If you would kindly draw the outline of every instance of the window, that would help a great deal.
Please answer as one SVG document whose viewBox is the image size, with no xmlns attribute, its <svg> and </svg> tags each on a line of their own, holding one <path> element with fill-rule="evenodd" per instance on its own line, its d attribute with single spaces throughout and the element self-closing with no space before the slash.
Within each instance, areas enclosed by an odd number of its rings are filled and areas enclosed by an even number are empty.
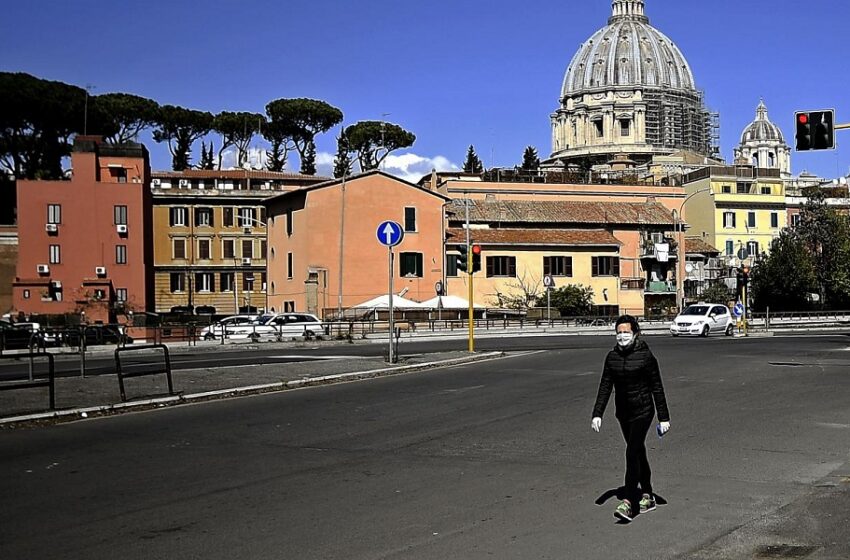
<svg viewBox="0 0 850 560">
<path fill-rule="evenodd" d="M 127 205 L 115 205 L 114 208 L 114 225 L 127 225 Z"/>
<path fill-rule="evenodd" d="M 185 239 L 173 239 L 173 259 L 186 259 L 186 243 Z"/>
<path fill-rule="evenodd" d="M 183 273 L 170 273 L 170 291 L 174 293 L 185 292 L 185 277 Z"/>
<path fill-rule="evenodd" d="M 770 168 L 774 168 L 776 164 L 775 159 L 775 154 L 771 152 L 768 155 L 768 167 Z"/>
<path fill-rule="evenodd" d="M 244 228 L 251 227 L 254 225 L 256 217 L 255 209 L 250 207 L 239 208 L 239 226 Z"/>
<path fill-rule="evenodd" d="M 747 225 L 750 228 L 755 228 L 756 226 L 756 213 L 754 212 L 748 212 L 748 216 Z"/>
<path fill-rule="evenodd" d="M 116 248 L 116 261 L 115 259 L 116 264 L 127 264 L 127 245 L 117 245 Z"/>
<path fill-rule="evenodd" d="M 734 254 L 734 242 L 731 240 L 727 240 L 726 243 L 726 252 L 725 250 L 726 255 L 730 255 L 730 256 Z"/>
<path fill-rule="evenodd" d="M 769 186 L 762 186 L 760 189 L 761 194 L 764 195 L 770 195 L 771 193 L 771 187 Z"/>
<path fill-rule="evenodd" d="M 61 254 L 59 245 L 49 245 L 49 264 L 61 264 Z"/>
<path fill-rule="evenodd" d="M 116 303 L 123 303 L 127 302 L 128 298 L 128 290 L 125 288 L 116 288 Z"/>
<path fill-rule="evenodd" d="M 234 208 L 230 207 L 225 207 L 222 209 L 223 217 L 223 225 L 229 227 L 235 226 Z"/>
<path fill-rule="evenodd" d="M 261 272 L 260 274 L 261 288 L 264 292 L 266 290 L 267 282 L 267 276 L 265 272 Z"/>
<path fill-rule="evenodd" d="M 170 210 L 170 226 L 184 226 L 188 225 L 187 215 L 188 213 L 186 207 L 171 207 Z"/>
<path fill-rule="evenodd" d="M 234 273 L 230 272 L 231 273 L 220 273 L 220 290 L 223 292 L 232 292 L 234 287 Z"/>
<path fill-rule="evenodd" d="M 293 301 L 285 301 L 284 304 L 284 312 L 294 312 L 295 310 L 295 302 Z"/>
<path fill-rule="evenodd" d="M 747 244 L 747 251 L 750 257 L 754 257 L 758 256 L 759 252 L 759 246 L 758 242 L 754 241 L 749 241 Z"/>
<path fill-rule="evenodd" d="M 214 273 L 205 272 L 203 273 L 195 273 L 195 287 L 197 292 L 214 292 L 215 290 Z"/>
<path fill-rule="evenodd" d="M 259 212 L 259 220 L 263 225 L 267 223 L 266 220 L 266 208 L 264 207 L 260 207 Z M 262 224 L 257 224 L 260 225 Z"/>
<path fill-rule="evenodd" d="M 595 126 L 596 136 L 597 138 L 601 138 L 604 136 L 603 123 L 601 119 L 599 120 L 593 121 L 593 122 Z"/>
<path fill-rule="evenodd" d="M 253 258 L 253 239 L 244 239 L 241 244 L 242 248 L 242 258 Z"/>
<path fill-rule="evenodd" d="M 259 258 L 263 259 L 267 259 L 268 257 L 268 253 L 267 240 L 265 239 L 261 239 L 260 242 L 260 253 Z"/>
<path fill-rule="evenodd" d="M 286 232 L 288 236 L 292 235 L 294 230 L 293 223 L 293 212 L 291 208 L 286 210 Z"/>
<path fill-rule="evenodd" d="M 446 254 L 446 275 L 454 277 L 459 275 L 458 270 L 458 262 L 460 258 L 460 255 L 454 254 Z"/>
<path fill-rule="evenodd" d="M 195 225 L 202 227 L 211 227 L 214 225 L 213 216 L 213 208 L 195 208 Z"/>
<path fill-rule="evenodd" d="M 61 205 L 57 204 L 49 204 L 47 208 L 48 211 L 47 216 L 47 223 L 52 224 L 61 224 Z"/>
<path fill-rule="evenodd" d="M 630 120 L 628 119 L 620 119 L 620 132 L 621 136 L 628 136 L 630 133 Z"/>
<path fill-rule="evenodd" d="M 723 222 L 724 228 L 736 228 L 736 216 L 735 212 L 724 212 L 723 217 Z"/>
<path fill-rule="evenodd" d="M 224 259 L 231 259 L 235 258 L 235 241 L 232 239 L 224 239 L 222 242 L 222 254 Z"/>
<path fill-rule="evenodd" d="M 749 185 L 744 183 L 740 184 L 738 184 L 737 187 L 736 192 L 739 194 L 745 194 L 749 193 Z"/>
<path fill-rule="evenodd" d="M 562 276 L 572 276 L 572 257 L 562 256 L 556 256 L 554 257 L 544 257 L 543 262 L 543 275 Z"/>
<path fill-rule="evenodd" d="M 423 277 L 423 257 L 422 253 L 402 252 L 400 255 L 400 276 L 405 277 Z"/>
<path fill-rule="evenodd" d="M 778 219 L 779 221 L 779 216 L 777 212 L 772 212 L 770 216 L 770 222 L 771 228 L 778 228 L 779 226 Z"/>
<path fill-rule="evenodd" d="M 127 170 L 122 167 L 109 167 L 110 175 L 117 183 L 127 183 Z"/>
<path fill-rule="evenodd" d="M 511 256 L 488 256 L 486 259 L 486 277 L 516 277 L 516 258 Z"/>
<path fill-rule="evenodd" d="M 23 291 L 23 299 L 30 299 L 31 295 L 31 294 L 30 290 L 26 289 L 24 290 Z"/>
<path fill-rule="evenodd" d="M 287 255 L 287 278 L 292 280 L 293 276 L 293 253 L 289 252 Z"/>
<path fill-rule="evenodd" d="M 404 232 L 416 232 L 416 207 L 406 207 L 404 210 Z"/>
<path fill-rule="evenodd" d="M 721 188 L 721 192 L 724 194 L 731 194 L 732 190 L 731 186 L 729 185 L 723 185 Z"/>
<path fill-rule="evenodd" d="M 592 257 L 592 276 L 612 276 L 616 277 L 619 276 L 619 257 L 603 256 L 605 257 Z"/>
<path fill-rule="evenodd" d="M 198 258 L 201 260 L 208 260 L 211 258 L 210 253 L 210 239 L 198 239 Z"/>
<path fill-rule="evenodd" d="M 795 227 L 799 226 L 801 222 L 802 217 L 801 219 L 802 214 L 796 213 L 791 215 L 791 224 L 794 228 Z"/>
<path fill-rule="evenodd" d="M 242 288 L 244 292 L 253 291 L 255 279 L 253 272 L 247 272 L 243 274 L 242 281 Z"/>
</svg>

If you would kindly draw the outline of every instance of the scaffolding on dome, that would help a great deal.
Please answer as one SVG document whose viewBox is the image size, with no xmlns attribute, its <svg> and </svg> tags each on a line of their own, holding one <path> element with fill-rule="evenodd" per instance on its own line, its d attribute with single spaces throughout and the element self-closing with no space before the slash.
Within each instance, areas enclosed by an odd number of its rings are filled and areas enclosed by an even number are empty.
<svg viewBox="0 0 850 560">
<path fill-rule="evenodd" d="M 705 107 L 702 92 L 694 92 L 669 90 L 647 89 L 644 93 L 646 104 L 646 143 L 659 148 L 683 149 L 710 156 L 719 155 L 719 114 L 710 112 Z"/>
</svg>

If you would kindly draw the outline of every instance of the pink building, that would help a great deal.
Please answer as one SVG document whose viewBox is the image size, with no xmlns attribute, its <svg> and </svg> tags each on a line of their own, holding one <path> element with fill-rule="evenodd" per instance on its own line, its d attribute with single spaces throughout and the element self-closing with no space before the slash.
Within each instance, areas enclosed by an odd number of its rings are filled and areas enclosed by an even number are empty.
<svg viewBox="0 0 850 560">
<path fill-rule="evenodd" d="M 342 180 L 335 180 L 281 194 L 266 200 L 268 223 L 268 308 L 274 311 L 307 311 L 322 315 L 339 307 L 345 309 L 388 292 L 388 250 L 376 238 L 378 224 L 387 220 L 398 222 L 405 229 L 404 240 L 395 248 L 394 291 L 416 301 L 422 301 L 435 296 L 435 284 L 444 279 L 444 260 L 443 241 L 445 237 L 444 207 L 449 198 L 378 171 L 374 171 Z"/>
<path fill-rule="evenodd" d="M 151 225 L 152 221 L 149 160 L 146 148 L 139 144 L 112 145 L 102 142 L 100 137 L 77 136 L 71 157 L 72 175 L 70 181 L 18 181 L 19 254 L 16 278 L 13 284 L 13 311 L 33 315 L 75 314 L 89 321 L 109 322 L 128 311 L 145 311 L 151 307 L 153 282 Z"/>
</svg>

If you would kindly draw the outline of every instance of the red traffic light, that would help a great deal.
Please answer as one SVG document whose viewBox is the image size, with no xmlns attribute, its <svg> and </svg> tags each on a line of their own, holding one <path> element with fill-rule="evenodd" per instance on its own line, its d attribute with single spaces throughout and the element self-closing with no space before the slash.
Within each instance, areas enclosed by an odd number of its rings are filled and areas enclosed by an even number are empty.
<svg viewBox="0 0 850 560">
<path fill-rule="evenodd" d="M 481 246 L 479 245 L 473 245 L 472 248 L 472 253 L 476 255 L 479 255 L 481 252 Z"/>
<path fill-rule="evenodd" d="M 808 122 L 808 114 L 802 113 L 798 115 L 798 122 L 801 124 L 807 124 Z"/>
</svg>

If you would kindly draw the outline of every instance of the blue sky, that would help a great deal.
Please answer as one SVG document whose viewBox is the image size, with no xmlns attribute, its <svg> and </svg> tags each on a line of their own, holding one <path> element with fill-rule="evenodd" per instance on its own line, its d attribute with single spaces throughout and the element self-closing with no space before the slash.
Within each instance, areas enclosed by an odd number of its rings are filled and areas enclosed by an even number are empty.
<svg viewBox="0 0 850 560">
<path fill-rule="evenodd" d="M 168 103 L 215 112 L 223 110 L 262 111 L 268 101 L 282 97 L 310 97 L 327 101 L 343 110 L 346 124 L 385 117 L 418 135 L 413 148 L 402 151 L 388 169 L 409 176 L 462 164 L 468 144 L 473 144 L 486 166 L 518 164 L 525 145 L 534 145 L 543 156 L 551 151 L 549 115 L 556 107 L 564 72 L 575 51 L 610 16 L 610 0 L 541 0 L 523 3 L 500 0 L 369 0 L 195 1 L 35 0 L 31 2 L 7 2 L 0 26 L 0 70 L 17 71 L 94 88 L 93 93 L 126 91 Z M 764 97 L 772 120 L 781 126 L 789 143 L 793 143 L 793 114 L 796 109 L 836 108 L 838 122 L 850 122 L 850 74 L 845 70 L 850 44 L 837 29 L 840 22 L 850 21 L 850 3 L 840 0 L 647 0 L 647 13 L 653 25 L 674 40 L 686 56 L 710 108 L 721 113 L 721 149 L 728 161 L 744 127 L 752 120 L 760 97 Z M 850 173 L 850 129 L 837 135 L 839 150 L 791 155 L 794 173 L 806 170 L 831 178 Z M 148 141 L 154 169 L 171 168 L 167 148 Z M 335 151 L 334 133 L 316 138 L 322 162 Z"/>
</svg>

